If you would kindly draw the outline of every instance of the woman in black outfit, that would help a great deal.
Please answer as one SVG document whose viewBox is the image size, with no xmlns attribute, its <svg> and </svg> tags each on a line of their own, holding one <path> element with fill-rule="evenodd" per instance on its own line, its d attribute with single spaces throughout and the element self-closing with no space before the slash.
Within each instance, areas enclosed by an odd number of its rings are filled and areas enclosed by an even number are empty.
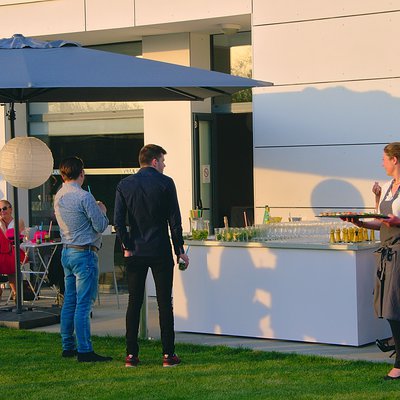
<svg viewBox="0 0 400 400">
<path fill-rule="evenodd" d="M 379 206 L 381 214 L 389 215 L 387 219 L 377 219 L 370 221 L 363 221 L 356 218 L 347 218 L 346 220 L 351 222 L 360 227 L 364 227 L 370 229 L 380 230 L 381 248 L 376 251 L 377 257 L 377 270 L 374 294 L 374 309 L 377 317 L 387 319 L 391 327 L 396 353 L 396 359 L 393 367 L 384 379 L 389 380 L 400 379 L 400 142 L 394 142 L 385 146 L 383 154 L 383 159 L 382 164 L 388 176 L 394 178 L 382 185 L 381 194 L 381 198 Z"/>
</svg>

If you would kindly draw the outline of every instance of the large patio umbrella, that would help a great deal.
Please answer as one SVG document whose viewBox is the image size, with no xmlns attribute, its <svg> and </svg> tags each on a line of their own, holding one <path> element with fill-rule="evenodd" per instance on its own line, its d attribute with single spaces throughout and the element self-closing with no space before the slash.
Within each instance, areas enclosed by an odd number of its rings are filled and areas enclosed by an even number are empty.
<svg viewBox="0 0 400 400">
<path fill-rule="evenodd" d="M 14 35 L 12 39 L 0 39 L 0 102 L 12 102 L 117 101 L 176 100 L 199 100 L 218 95 L 230 95 L 244 88 L 271 85 L 269 83 L 196 68 L 182 66 L 113 53 L 85 48 L 76 43 L 63 41 L 43 42 L 25 38 L 21 35 Z"/>
<path fill-rule="evenodd" d="M 10 38 L 0 40 L 0 102 L 10 104 L 9 116 L 12 136 L 14 138 L 15 103 L 39 102 L 95 101 L 134 101 L 199 100 L 220 95 L 230 95 L 244 88 L 269 86 L 271 83 L 233 76 L 217 72 L 182 66 L 113 53 L 83 48 L 78 43 L 59 40 L 50 42 L 36 41 L 17 34 Z M 19 254 L 17 247 L 16 258 L 17 288 L 20 288 L 21 276 Z M 18 222 L 18 190 L 14 187 L 14 217 Z M 22 302 L 20 290 L 17 290 L 17 314 L 22 312 Z M 18 248 L 19 240 L 18 224 L 15 224 L 15 243 Z"/>
</svg>

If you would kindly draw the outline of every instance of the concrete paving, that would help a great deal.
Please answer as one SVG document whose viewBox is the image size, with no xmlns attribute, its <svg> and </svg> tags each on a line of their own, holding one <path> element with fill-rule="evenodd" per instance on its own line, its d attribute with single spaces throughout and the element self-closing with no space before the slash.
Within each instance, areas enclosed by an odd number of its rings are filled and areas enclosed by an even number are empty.
<svg viewBox="0 0 400 400">
<path fill-rule="evenodd" d="M 179 352 L 179 343 L 188 343 L 204 345 L 223 345 L 238 348 L 236 347 L 247 348 L 263 351 L 273 351 L 285 353 L 294 353 L 306 355 L 316 355 L 348 360 L 361 360 L 377 362 L 381 362 L 393 364 L 393 359 L 388 358 L 390 353 L 383 353 L 373 344 L 358 347 L 331 345 L 275 340 L 249 338 L 245 337 L 236 337 L 219 335 L 199 334 L 181 332 L 177 332 L 176 337 L 177 346 Z M 122 294 L 119 296 L 121 308 L 117 309 L 116 294 L 100 294 L 100 304 L 96 303 L 93 310 L 93 317 L 91 321 L 92 333 L 94 335 L 103 336 L 107 335 L 116 336 L 125 336 L 125 315 L 128 298 L 128 294 Z M 157 310 L 155 299 L 150 299 L 149 304 L 148 327 L 149 337 L 159 339 L 158 319 Z M 32 331 L 59 332 L 59 324 L 44 327 L 34 328 Z"/>
</svg>

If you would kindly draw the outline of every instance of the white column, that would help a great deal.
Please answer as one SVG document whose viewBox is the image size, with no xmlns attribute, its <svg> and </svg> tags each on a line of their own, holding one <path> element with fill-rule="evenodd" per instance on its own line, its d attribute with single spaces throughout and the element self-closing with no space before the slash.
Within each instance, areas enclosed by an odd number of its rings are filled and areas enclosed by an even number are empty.
<svg viewBox="0 0 400 400">
<path fill-rule="evenodd" d="M 192 154 L 192 112 L 210 112 L 210 101 L 205 102 L 174 101 L 176 102 L 150 102 L 144 103 L 144 134 L 145 144 L 154 143 L 164 147 L 167 152 L 165 174 L 172 177 L 176 183 L 182 216 L 184 231 L 189 231 L 188 213 L 192 206 L 193 191 L 192 168 L 193 159 Z M 195 35 L 187 33 L 157 36 L 143 37 L 143 57 L 145 58 L 188 66 L 198 66 L 205 69 L 209 67 L 209 59 L 210 55 L 208 35 Z"/>
</svg>

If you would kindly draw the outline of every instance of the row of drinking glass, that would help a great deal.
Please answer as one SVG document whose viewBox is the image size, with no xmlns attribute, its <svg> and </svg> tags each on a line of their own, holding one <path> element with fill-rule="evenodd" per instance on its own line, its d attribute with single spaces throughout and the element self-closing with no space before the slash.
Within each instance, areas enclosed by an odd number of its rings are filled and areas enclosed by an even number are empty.
<svg viewBox="0 0 400 400">
<path fill-rule="evenodd" d="M 241 228 L 215 228 L 215 240 L 219 241 L 236 242 L 245 242 L 252 241 L 261 242 L 273 240 L 311 240 L 321 242 L 329 242 L 329 235 L 331 230 L 347 228 L 354 226 L 350 223 L 341 221 L 335 222 L 305 221 L 299 222 L 285 222 L 264 224 Z"/>
</svg>

